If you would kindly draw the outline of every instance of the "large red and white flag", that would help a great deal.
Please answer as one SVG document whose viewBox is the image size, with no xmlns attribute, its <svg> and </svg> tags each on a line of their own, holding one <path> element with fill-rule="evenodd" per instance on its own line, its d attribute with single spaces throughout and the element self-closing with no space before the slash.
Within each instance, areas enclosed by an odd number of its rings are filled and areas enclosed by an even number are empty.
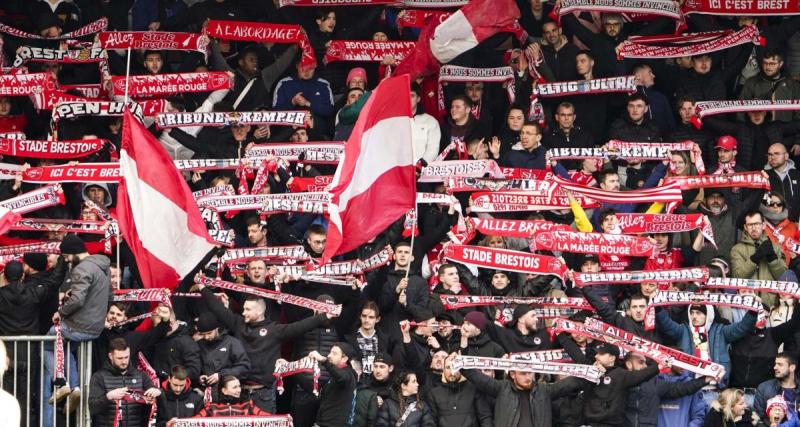
<svg viewBox="0 0 800 427">
<path fill-rule="evenodd" d="M 156 138 L 150 134 L 141 122 L 126 108 L 124 116 L 120 155 L 121 180 L 118 191 L 119 199 L 117 210 L 120 230 L 135 256 L 143 283 L 146 288 L 163 287 L 174 289 L 180 279 L 190 272 L 214 247 L 191 191 L 172 160 Z"/>
<path fill-rule="evenodd" d="M 332 201 L 328 204 L 329 224 L 326 247 L 321 260 L 322 264 L 326 263 L 332 256 L 352 250 L 374 237 L 415 206 L 416 198 L 416 188 L 411 133 L 410 79 L 408 75 L 386 79 L 380 83 L 362 109 L 352 133 L 345 145 L 344 152 L 331 184 Z"/>
<path fill-rule="evenodd" d="M 396 71 L 395 75 L 411 74 L 413 78 L 429 73 L 433 62 L 447 64 L 461 54 L 475 47 L 481 42 L 500 32 L 516 31 L 519 27 L 517 21 L 520 17 L 520 12 L 515 0 L 472 0 L 465 6 L 451 15 L 440 24 L 436 25 L 431 22 L 421 33 L 414 51 L 400 63 Z"/>
</svg>

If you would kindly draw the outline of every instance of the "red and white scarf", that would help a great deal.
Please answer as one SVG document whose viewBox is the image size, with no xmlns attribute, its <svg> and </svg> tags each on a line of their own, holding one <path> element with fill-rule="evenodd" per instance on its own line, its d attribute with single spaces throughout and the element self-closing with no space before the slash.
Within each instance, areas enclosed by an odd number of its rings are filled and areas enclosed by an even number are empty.
<svg viewBox="0 0 800 427">
<path fill-rule="evenodd" d="M 501 171 L 505 179 L 525 179 L 550 180 L 555 176 L 551 170 L 539 169 L 516 168 L 504 167 L 500 167 Z"/>
<path fill-rule="evenodd" d="M 267 262 L 283 262 L 288 260 L 299 261 L 306 261 L 311 258 L 302 245 L 296 245 L 292 246 L 277 246 L 229 249 L 220 257 L 220 261 L 227 264 L 245 262 L 255 259 L 263 260 Z"/>
<path fill-rule="evenodd" d="M 301 62 L 303 66 L 316 65 L 315 53 L 305 32 L 300 25 L 252 22 L 236 21 L 211 20 L 206 24 L 204 33 L 211 37 L 225 40 L 240 41 L 249 41 L 262 43 L 297 44 L 302 53 Z"/>
<path fill-rule="evenodd" d="M 700 14 L 722 15 L 737 16 L 779 16 L 796 15 L 800 14 L 800 3 L 787 1 L 737 2 L 724 2 L 712 0 L 689 0 L 683 3 L 682 7 L 684 14 L 691 14 L 695 13 Z"/>
<path fill-rule="evenodd" d="M 537 195 L 524 192 L 505 191 L 503 192 L 475 192 L 470 195 L 470 199 L 471 203 L 470 208 L 471 212 L 479 213 L 486 212 L 510 212 L 570 209 L 570 203 L 567 196 L 556 193 Z M 598 202 L 580 195 L 574 199 L 585 209 L 595 208 L 600 206 Z"/>
<path fill-rule="evenodd" d="M 60 241 L 47 241 L 49 242 L 29 243 L 14 245 L 0 247 L 0 256 L 13 255 L 22 255 L 26 253 L 60 254 Z"/>
<path fill-rule="evenodd" d="M 197 277 L 194 282 L 206 286 L 240 292 L 265 298 L 310 309 L 316 311 L 336 315 L 338 316 L 341 312 L 341 305 L 336 305 L 297 296 L 240 284 L 221 280 L 217 280 L 204 277 Z"/>
<path fill-rule="evenodd" d="M 80 140 L 69 140 L 59 141 L 0 138 L 0 155 L 9 156 L 50 159 L 71 159 L 83 157 L 93 154 L 101 150 L 109 140 L 95 138 Z"/>
<path fill-rule="evenodd" d="M 655 308 L 660 306 L 681 305 L 707 305 L 739 308 L 757 312 L 758 316 L 757 327 L 764 327 L 766 323 L 766 313 L 760 301 L 756 299 L 756 295 L 746 294 L 699 293 L 675 291 L 659 291 L 654 297 L 650 299 L 645 316 L 644 324 L 646 330 L 652 330 L 656 327 L 655 318 Z"/>
<path fill-rule="evenodd" d="M 467 4 L 469 0 L 279 0 L 279 7 L 291 6 L 304 7 L 360 6 L 385 5 L 425 8 L 443 8 L 460 7 Z"/>
<path fill-rule="evenodd" d="M 361 40 L 331 40 L 328 45 L 323 61 L 326 64 L 333 62 L 344 61 L 356 61 L 379 62 L 383 61 L 386 55 L 391 55 L 399 62 L 406 58 L 410 52 L 414 49 L 416 42 L 412 41 L 391 41 L 381 42 Z"/>
<path fill-rule="evenodd" d="M 739 100 L 717 101 L 704 101 L 695 103 L 695 115 L 691 120 L 695 127 L 699 129 L 702 125 L 702 120 L 704 117 L 729 113 L 738 113 L 758 111 L 800 111 L 800 99 L 791 99 L 789 100 Z"/>
<path fill-rule="evenodd" d="M 319 192 L 328 191 L 329 187 L 333 180 L 333 175 L 319 175 L 321 176 L 309 177 L 292 177 L 291 181 L 287 185 L 288 189 L 293 193 L 304 192 Z"/>
<path fill-rule="evenodd" d="M 733 278 L 711 278 L 705 283 L 700 286 L 705 289 L 723 289 L 744 290 L 749 290 L 755 292 L 763 292 L 772 293 L 795 298 L 800 298 L 800 286 L 797 282 L 764 280 Z"/>
<path fill-rule="evenodd" d="M 654 256 L 657 252 L 656 246 L 647 238 L 628 235 L 599 233 L 592 232 L 588 233 L 575 231 L 558 231 L 539 232 L 530 239 L 530 247 L 532 251 L 541 250 L 604 255 L 612 255 L 622 257 L 647 257 Z"/>
<path fill-rule="evenodd" d="M 629 213 L 618 213 L 616 215 L 620 229 L 626 234 L 676 233 L 689 231 L 699 229 L 705 238 L 716 247 L 712 227 L 703 221 L 704 214 L 651 214 Z"/>
<path fill-rule="evenodd" d="M 452 13 L 436 10 L 428 10 L 404 9 L 400 15 L 399 13 L 396 22 L 399 29 L 406 28 L 414 28 L 421 29 L 425 27 L 430 20 L 433 20 L 439 24 L 443 23 Z"/>
<path fill-rule="evenodd" d="M 235 191 L 230 183 L 225 185 L 219 185 L 201 190 L 196 191 L 192 193 L 192 194 L 196 201 L 206 197 L 215 196 L 222 196 L 233 195 Z"/>
<path fill-rule="evenodd" d="M 172 427 L 292 427 L 293 423 L 290 415 L 270 415 L 268 416 L 246 417 L 225 417 L 203 418 L 176 419 Z"/>
<path fill-rule="evenodd" d="M 485 191 L 522 191 L 531 192 L 538 195 L 547 195 L 555 191 L 555 183 L 549 181 L 529 179 L 500 180 L 475 177 L 449 177 L 444 180 L 446 188 L 449 193 L 462 192 Z"/>
<path fill-rule="evenodd" d="M 22 194 L 9 199 L 3 200 L 0 205 L 10 210 L 19 215 L 23 215 L 31 212 L 64 203 L 65 199 L 61 186 L 56 184 L 43 187 Z"/>
<path fill-rule="evenodd" d="M 635 78 L 632 76 L 626 76 L 570 81 L 539 83 L 534 89 L 534 93 L 538 96 L 543 98 L 560 97 L 578 95 L 586 95 L 608 93 L 632 93 L 636 92 Z"/>
<path fill-rule="evenodd" d="M 54 88 L 57 84 L 52 73 L 46 72 L 41 73 L 23 74 L 6 74 L 0 75 L 0 96 L 29 96 L 40 92 L 48 88 Z"/>
<path fill-rule="evenodd" d="M 99 116 L 103 117 L 114 116 L 122 116 L 127 105 L 130 109 L 132 114 L 137 117 L 140 121 L 143 120 L 143 113 L 142 106 L 134 102 L 123 103 L 125 102 L 102 101 L 77 101 L 73 102 L 60 103 L 53 109 L 52 116 L 52 121 L 56 122 L 62 119 L 69 119 L 87 116 Z"/>
<path fill-rule="evenodd" d="M 209 234 L 213 241 L 223 246 L 230 247 L 234 246 L 235 232 L 231 229 L 226 229 L 216 209 L 206 206 L 201 205 L 199 208 Z"/>
<path fill-rule="evenodd" d="M 214 170 L 233 170 L 239 168 L 242 163 L 240 159 L 187 159 L 185 160 L 175 160 L 174 163 L 177 169 L 181 171 L 199 171 Z"/>
<path fill-rule="evenodd" d="M 724 175 L 686 176 L 677 176 L 664 178 L 663 185 L 675 185 L 679 186 L 680 190 L 685 190 L 707 188 L 725 188 L 732 187 L 741 188 L 770 189 L 770 182 L 768 178 L 764 177 L 760 171 L 742 172 Z"/>
<path fill-rule="evenodd" d="M 291 193 L 248 195 L 222 196 L 215 196 L 207 197 L 202 200 L 202 205 L 214 207 L 219 212 L 258 210 L 263 213 L 269 214 L 291 212 L 322 214 L 326 212 L 327 205 L 330 201 L 330 193 L 324 192 L 309 192 L 305 193 Z"/>
<path fill-rule="evenodd" d="M 118 163 L 81 163 L 74 165 L 65 165 L 38 167 L 32 167 L 27 169 L 23 174 L 23 181 L 33 183 L 85 182 L 108 183 L 113 183 L 121 181 L 121 171 Z"/>
<path fill-rule="evenodd" d="M 692 267 L 692 268 L 657 270 L 604 272 L 588 273 L 575 272 L 573 275 L 573 282 L 576 287 L 580 287 L 603 284 L 615 285 L 622 284 L 636 284 L 644 282 L 669 283 L 678 282 L 704 282 L 709 278 L 709 273 L 707 267 Z"/>
<path fill-rule="evenodd" d="M 441 110 L 445 110 L 444 99 L 444 93 L 443 86 L 450 82 L 478 82 L 501 83 L 505 85 L 506 92 L 509 102 L 513 104 L 515 100 L 515 90 L 514 85 L 515 79 L 512 67 L 482 68 L 474 68 L 450 65 L 445 65 L 440 68 L 438 81 L 439 83 L 439 90 L 438 94 L 439 106 Z"/>
<path fill-rule="evenodd" d="M 21 231 L 54 232 L 87 234 L 106 235 L 105 225 L 108 223 L 103 221 L 70 220 L 27 218 L 22 218 L 9 228 L 12 230 Z"/>
<path fill-rule="evenodd" d="M 471 223 L 475 230 L 485 235 L 498 236 L 517 238 L 530 238 L 537 233 L 558 230 L 567 231 L 572 230 L 570 226 L 563 224 L 559 224 L 543 220 L 512 220 L 488 218 L 480 218 L 470 217 L 466 219 Z"/>
<path fill-rule="evenodd" d="M 702 156 L 702 152 L 699 146 L 695 143 L 691 141 L 669 142 L 628 142 L 616 140 L 610 140 L 606 145 L 606 149 L 610 151 L 609 155 L 614 155 L 626 159 L 655 160 L 671 160 L 671 153 L 677 151 L 688 151 L 690 154 L 690 161 L 692 161 L 699 175 L 704 175 L 706 171 Z M 674 171 L 674 165 L 670 164 L 670 170 Z"/>
<path fill-rule="evenodd" d="M 594 340 L 612 344 L 630 352 L 640 353 L 662 365 L 668 363 L 703 376 L 711 376 L 720 379 L 726 374 L 723 366 L 645 339 L 631 333 L 592 318 L 587 318 L 584 324 L 566 319 L 556 319 L 550 330 L 551 335 L 563 332 L 580 335 Z"/>
<path fill-rule="evenodd" d="M 30 62 L 53 62 L 71 64 L 81 64 L 86 63 L 99 62 L 107 60 L 107 55 L 106 51 L 99 47 L 95 47 L 82 49 L 60 49 L 46 48 L 27 46 L 21 46 L 17 51 L 13 66 L 18 67 Z"/>
<path fill-rule="evenodd" d="M 232 89 L 234 80 L 225 72 L 193 72 L 189 73 L 178 73 L 166 74 L 126 76 L 112 76 L 113 94 L 122 97 L 126 92 L 126 81 L 128 94 L 131 98 L 173 95 L 189 92 L 208 92 L 223 89 Z"/>
<path fill-rule="evenodd" d="M 101 47 L 105 49 L 121 49 L 166 50 L 195 51 L 205 53 L 209 43 L 208 35 L 193 33 L 149 31 L 112 31 L 99 33 L 98 39 Z"/>
<path fill-rule="evenodd" d="M 598 384 L 602 375 L 599 369 L 592 365 L 547 362 L 513 359 L 457 355 L 450 363 L 450 370 L 471 369 L 486 369 L 508 371 L 530 372 L 542 374 L 573 376 Z"/>
<path fill-rule="evenodd" d="M 475 177 L 483 177 L 487 174 L 494 178 L 502 179 L 503 175 L 497 163 L 493 160 L 457 160 L 455 161 L 443 161 L 431 162 L 427 166 L 423 167 L 418 182 L 443 182 L 445 178 L 452 176 Z"/>
<path fill-rule="evenodd" d="M 593 307 L 583 298 L 532 297 L 485 296 L 483 295 L 439 295 L 445 310 L 453 310 L 470 307 L 485 306 L 508 305 L 528 305 L 539 308 L 548 308 L 569 309 L 595 311 Z"/>
<path fill-rule="evenodd" d="M 550 350 L 545 350 L 526 352 L 518 352 L 510 354 L 510 358 L 514 360 L 530 360 L 542 362 L 556 362 L 561 363 L 573 361 L 564 349 L 552 349 Z"/>
<path fill-rule="evenodd" d="M 624 41 L 617 51 L 619 58 L 673 58 L 706 54 L 745 44 L 765 45 L 765 43 L 758 30 L 755 26 L 748 26 L 735 32 L 729 30 L 699 33 L 695 33 L 673 36 L 669 35 L 649 36 L 633 36 Z"/>
<path fill-rule="evenodd" d="M 167 288 L 144 288 L 140 289 L 121 289 L 113 291 L 112 301 L 129 302 L 156 302 L 164 305 L 168 307 L 172 307 L 170 296 L 170 290 Z"/>
<path fill-rule="evenodd" d="M 315 164 L 338 164 L 344 151 L 344 142 L 307 142 L 305 143 L 296 143 L 278 144 L 270 143 L 253 145 L 246 153 L 246 157 L 250 158 L 279 157 L 284 160 L 290 162 L 298 162 L 301 155 L 303 156 L 302 163 Z"/>
<path fill-rule="evenodd" d="M 54 384 L 66 384 L 66 377 L 64 344 L 61 329 L 61 319 L 54 321 L 55 341 L 54 353 L 55 359 Z"/>
<path fill-rule="evenodd" d="M 144 390 L 134 389 L 128 389 L 122 399 L 115 401 L 115 417 L 113 423 L 113 427 L 118 427 L 121 421 L 123 421 L 122 408 L 122 402 L 124 401 L 133 404 L 150 405 L 150 409 L 148 419 L 148 426 L 155 424 L 156 408 L 155 398 L 149 401 L 145 397 Z"/>
<path fill-rule="evenodd" d="M 296 361 L 280 363 L 280 360 L 275 363 L 275 368 L 273 374 L 275 378 L 275 385 L 279 395 L 284 393 L 283 379 L 288 376 L 305 373 L 312 374 L 313 378 L 313 394 L 319 396 L 319 386 L 320 370 L 319 363 L 314 359 L 310 357 L 306 357 Z"/>
<path fill-rule="evenodd" d="M 650 203 L 654 202 L 673 203 L 682 203 L 681 187 L 676 183 L 666 183 L 663 185 L 655 188 L 649 189 L 626 191 L 608 191 L 597 188 L 587 187 L 571 183 L 559 177 L 554 177 L 555 181 L 564 189 L 583 196 L 605 203 Z"/>
<path fill-rule="evenodd" d="M 297 126 L 304 127 L 309 118 L 308 113 L 304 111 L 245 111 L 241 112 L 192 112 L 160 113 L 155 116 L 156 123 L 159 129 L 192 126 L 205 126 L 218 127 L 238 125 L 243 126 L 275 125 L 280 126 Z"/>
<path fill-rule="evenodd" d="M 447 244 L 440 253 L 440 259 L 447 259 L 464 264 L 482 268 L 494 269 L 524 273 L 530 273 L 542 275 L 553 275 L 563 278 L 567 270 L 566 265 L 556 257 L 527 253 L 518 251 L 456 244 Z"/>
<path fill-rule="evenodd" d="M 683 14 L 678 4 L 673 2 L 660 0 L 638 0 L 634 1 L 624 0 L 564 0 L 558 4 L 551 14 L 557 18 L 575 12 L 581 12 L 588 11 L 592 12 L 645 14 L 665 17 L 676 20 L 683 20 Z"/>
<path fill-rule="evenodd" d="M 68 33 L 63 34 L 57 37 L 45 37 L 33 34 L 8 26 L 4 24 L 0 24 L 0 32 L 2 32 L 18 38 L 44 40 L 60 40 L 73 39 L 93 34 L 105 30 L 108 24 L 108 20 L 105 18 L 101 18 L 80 28 Z"/>
</svg>

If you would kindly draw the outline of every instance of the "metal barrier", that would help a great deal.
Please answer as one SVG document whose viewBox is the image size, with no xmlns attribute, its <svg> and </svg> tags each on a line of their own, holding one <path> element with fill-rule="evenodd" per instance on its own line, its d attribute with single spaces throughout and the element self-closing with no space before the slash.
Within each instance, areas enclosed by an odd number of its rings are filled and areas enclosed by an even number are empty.
<svg viewBox="0 0 800 427">
<path fill-rule="evenodd" d="M 2 387 L 15 396 L 20 404 L 22 417 L 21 427 L 42 427 L 44 422 L 43 416 L 45 407 L 48 403 L 44 400 L 44 391 L 49 382 L 44 378 L 44 364 L 45 342 L 55 342 L 55 336 L 2 336 L 0 340 L 5 343 L 8 357 L 10 361 L 8 370 L 4 375 Z M 53 417 L 52 426 L 81 427 L 89 427 L 91 423 L 88 405 L 89 384 L 92 373 L 92 341 L 75 343 L 65 340 L 66 352 L 71 352 L 74 344 L 78 344 L 76 361 L 79 374 L 79 386 L 81 391 L 80 402 L 75 412 L 74 420 L 70 414 L 64 415 L 53 402 Z M 67 380 L 69 384 L 70 370 L 66 368 Z"/>
</svg>

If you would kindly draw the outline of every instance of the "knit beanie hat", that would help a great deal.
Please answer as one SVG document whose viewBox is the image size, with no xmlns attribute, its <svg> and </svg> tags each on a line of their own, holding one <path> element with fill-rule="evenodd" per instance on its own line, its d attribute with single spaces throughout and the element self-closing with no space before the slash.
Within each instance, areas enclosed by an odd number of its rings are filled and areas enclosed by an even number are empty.
<svg viewBox="0 0 800 427">
<path fill-rule="evenodd" d="M 472 311 L 465 316 L 464 321 L 470 323 L 482 331 L 487 327 L 488 321 L 487 317 L 481 312 L 477 311 Z"/>
<path fill-rule="evenodd" d="M 67 234 L 64 238 L 60 244 L 59 248 L 62 254 L 78 254 L 87 252 L 86 247 L 83 241 L 77 235 L 73 234 Z"/>
</svg>

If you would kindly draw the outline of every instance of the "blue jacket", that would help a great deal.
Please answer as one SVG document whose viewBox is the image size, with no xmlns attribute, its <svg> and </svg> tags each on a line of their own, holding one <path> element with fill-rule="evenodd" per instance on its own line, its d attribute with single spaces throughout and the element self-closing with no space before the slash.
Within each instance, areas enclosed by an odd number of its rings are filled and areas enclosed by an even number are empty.
<svg viewBox="0 0 800 427">
<path fill-rule="evenodd" d="M 333 97 L 329 82 L 321 78 L 315 77 L 308 80 L 301 80 L 294 76 L 283 78 L 278 82 L 273 93 L 273 107 L 277 110 L 296 110 L 300 108 L 292 104 L 292 99 L 296 94 L 301 93 L 311 104 L 310 108 L 314 116 L 315 122 L 315 128 L 326 134 L 329 119 L 334 115 Z"/>
<path fill-rule="evenodd" d="M 711 322 L 708 332 L 708 344 L 711 361 L 722 365 L 725 369 L 725 375 L 719 385 L 722 389 L 727 382 L 731 368 L 731 360 L 728 350 L 729 344 L 742 338 L 754 330 L 756 315 L 750 311 L 741 321 L 729 325 L 725 325 L 715 322 L 713 316 L 713 309 L 710 308 L 706 323 Z M 658 308 L 656 316 L 657 329 L 677 342 L 681 350 L 688 354 L 695 354 L 695 348 L 689 323 L 680 324 L 671 319 L 664 309 Z"/>
<path fill-rule="evenodd" d="M 702 427 L 707 409 L 707 405 L 704 401 L 701 390 L 690 395 L 675 399 L 663 399 L 660 404 L 658 419 L 658 426 L 677 426 Z M 692 380 L 692 374 L 687 371 L 680 375 L 675 375 L 659 374 L 656 380 L 662 382 L 687 382 Z"/>
</svg>

